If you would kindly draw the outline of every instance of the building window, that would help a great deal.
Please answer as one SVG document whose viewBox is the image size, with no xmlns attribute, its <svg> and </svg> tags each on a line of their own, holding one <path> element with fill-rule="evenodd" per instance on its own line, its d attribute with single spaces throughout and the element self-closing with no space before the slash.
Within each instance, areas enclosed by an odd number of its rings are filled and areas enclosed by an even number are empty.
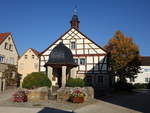
<svg viewBox="0 0 150 113">
<path fill-rule="evenodd" d="M 27 59 L 27 55 L 25 55 L 25 59 Z"/>
<path fill-rule="evenodd" d="M 130 78 L 130 82 L 135 82 L 135 79 L 134 78 Z"/>
<path fill-rule="evenodd" d="M 32 55 L 32 59 L 34 59 L 34 55 Z"/>
<path fill-rule="evenodd" d="M 10 41 L 11 39 L 9 36 L 8 40 Z"/>
<path fill-rule="evenodd" d="M 5 43 L 5 47 L 3 48 L 8 49 L 8 43 Z"/>
<path fill-rule="evenodd" d="M 83 65 L 85 65 L 85 58 L 81 58 L 80 60 L 80 64 Z"/>
<path fill-rule="evenodd" d="M 144 72 L 150 72 L 150 69 L 144 69 Z"/>
<path fill-rule="evenodd" d="M 4 63 L 4 57 L 2 56 L 0 56 L 0 63 Z"/>
<path fill-rule="evenodd" d="M 14 64 L 14 58 L 12 57 L 10 57 L 9 62 L 10 64 Z"/>
<path fill-rule="evenodd" d="M 103 83 L 103 76 L 98 76 L 98 81 L 97 79 L 98 83 Z"/>
<path fill-rule="evenodd" d="M 74 59 L 74 61 L 77 65 L 78 63 L 78 59 Z"/>
<path fill-rule="evenodd" d="M 76 44 L 75 41 L 73 42 L 71 42 L 71 49 L 75 49 L 76 48 Z"/>
<path fill-rule="evenodd" d="M 12 51 L 12 45 L 10 43 L 9 48 L 9 50 Z"/>
<path fill-rule="evenodd" d="M 149 83 L 150 82 L 150 78 L 145 78 L 145 82 Z"/>
</svg>

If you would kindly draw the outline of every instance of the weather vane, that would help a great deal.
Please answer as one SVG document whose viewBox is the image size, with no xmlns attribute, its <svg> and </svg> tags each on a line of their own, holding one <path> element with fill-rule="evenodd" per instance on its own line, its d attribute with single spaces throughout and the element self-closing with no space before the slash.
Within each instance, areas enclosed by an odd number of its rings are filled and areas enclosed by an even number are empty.
<svg viewBox="0 0 150 113">
<path fill-rule="evenodd" d="M 73 12 L 74 15 L 77 15 L 77 5 L 75 5 Z"/>
</svg>

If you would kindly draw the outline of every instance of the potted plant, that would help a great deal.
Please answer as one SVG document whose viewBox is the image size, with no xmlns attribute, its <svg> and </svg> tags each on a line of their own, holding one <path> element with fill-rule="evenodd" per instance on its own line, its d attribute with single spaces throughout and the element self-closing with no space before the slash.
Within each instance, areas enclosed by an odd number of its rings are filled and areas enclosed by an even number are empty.
<svg viewBox="0 0 150 113">
<path fill-rule="evenodd" d="M 71 102 L 76 103 L 83 103 L 84 101 L 85 94 L 79 90 L 77 90 L 73 91 L 73 92 L 70 96 L 70 98 Z"/>
<path fill-rule="evenodd" d="M 27 96 L 25 92 L 26 91 L 18 90 L 20 91 L 16 91 L 13 95 L 13 102 L 27 102 Z"/>
</svg>

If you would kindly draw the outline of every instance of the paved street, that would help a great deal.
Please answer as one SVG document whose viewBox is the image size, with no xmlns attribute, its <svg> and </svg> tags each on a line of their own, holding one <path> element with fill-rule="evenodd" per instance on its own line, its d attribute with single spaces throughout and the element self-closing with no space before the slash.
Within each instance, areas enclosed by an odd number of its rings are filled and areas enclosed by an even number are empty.
<svg viewBox="0 0 150 113">
<path fill-rule="evenodd" d="M 69 111 L 59 110 L 61 109 L 48 108 L 44 107 L 46 108 L 30 108 L 16 107 L 0 107 L 0 113 L 72 113 L 72 112 L 68 110 Z"/>
<path fill-rule="evenodd" d="M 146 113 L 150 113 L 150 90 L 137 90 L 136 92 L 138 93 L 131 94 L 121 95 L 123 94 L 119 95 L 114 95 L 114 96 L 110 98 L 106 98 L 102 99 L 103 101 L 114 104 L 115 105 L 121 106 L 127 108 L 141 112 Z"/>
<path fill-rule="evenodd" d="M 109 103 L 103 101 L 99 101 L 97 104 L 89 105 L 82 108 L 76 110 L 75 112 L 78 113 L 141 113 L 139 112 L 138 111 L 127 108 L 120 106 Z"/>
</svg>

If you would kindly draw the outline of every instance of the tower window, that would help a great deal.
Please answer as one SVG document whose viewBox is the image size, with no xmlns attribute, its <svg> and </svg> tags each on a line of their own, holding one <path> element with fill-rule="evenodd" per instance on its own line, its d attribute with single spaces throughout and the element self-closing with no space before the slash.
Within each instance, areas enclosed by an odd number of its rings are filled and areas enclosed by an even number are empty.
<svg viewBox="0 0 150 113">
<path fill-rule="evenodd" d="M 71 43 L 71 49 L 75 49 L 76 47 L 76 42 L 74 41 L 72 42 Z"/>
</svg>

